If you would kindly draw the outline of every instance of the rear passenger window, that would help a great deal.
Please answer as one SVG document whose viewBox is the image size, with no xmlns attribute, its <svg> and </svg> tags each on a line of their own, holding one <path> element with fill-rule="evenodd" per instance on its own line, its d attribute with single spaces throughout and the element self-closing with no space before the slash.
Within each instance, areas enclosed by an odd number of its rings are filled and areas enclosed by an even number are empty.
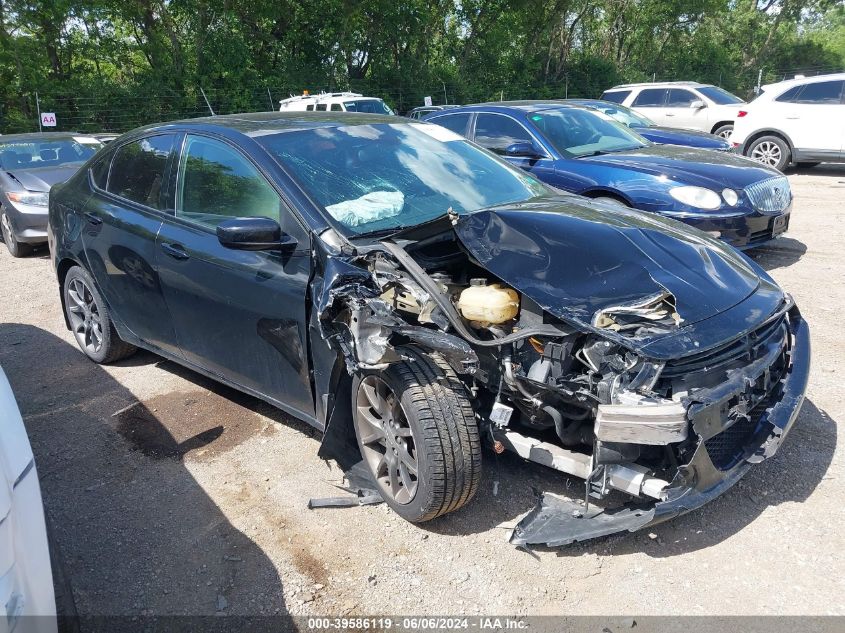
<svg viewBox="0 0 845 633">
<path fill-rule="evenodd" d="M 430 122 L 448 129 L 462 136 L 466 136 L 466 131 L 470 116 L 469 114 L 454 114 L 450 115 L 439 116 L 429 120 Z"/>
<path fill-rule="evenodd" d="M 314 105 L 312 104 L 310 104 L 306 106 L 306 110 L 309 111 L 313 111 L 314 109 Z"/>
<path fill-rule="evenodd" d="M 791 88 L 776 98 L 776 101 L 783 102 L 793 102 L 804 87 L 799 85 Z M 763 92 L 761 89 L 761 94 Z"/>
<path fill-rule="evenodd" d="M 504 154 L 507 147 L 518 142 L 533 142 L 532 138 L 525 128 L 514 120 L 506 116 L 490 114 L 479 114 L 475 125 L 475 140 L 478 144 L 499 154 Z"/>
<path fill-rule="evenodd" d="M 794 101 L 798 103 L 807 104 L 840 104 L 844 81 L 827 81 L 825 82 L 811 83 L 804 85 L 803 89 Z"/>
<path fill-rule="evenodd" d="M 214 228 L 223 220 L 238 217 L 265 217 L 280 221 L 281 200 L 275 191 L 252 163 L 233 147 L 219 141 L 202 137 L 188 135 L 179 172 L 176 206 L 176 216 Z"/>
<path fill-rule="evenodd" d="M 634 107 L 662 107 L 664 103 L 667 90 L 654 88 L 652 89 L 643 89 L 637 96 L 632 105 Z"/>
<path fill-rule="evenodd" d="M 631 90 L 622 90 L 618 91 L 612 91 L 603 93 L 600 98 L 603 100 L 612 102 L 622 104 L 627 97 L 631 94 Z"/>
<path fill-rule="evenodd" d="M 668 99 L 666 105 L 668 107 L 689 107 L 692 102 L 698 98 L 695 94 L 687 90 L 681 89 L 669 89 Z"/>
<path fill-rule="evenodd" d="M 134 202 L 156 209 L 160 209 L 161 188 L 168 159 L 173 146 L 175 135 L 168 134 L 149 137 L 123 145 L 117 151 L 114 157 L 107 185 L 108 192 Z"/>
</svg>

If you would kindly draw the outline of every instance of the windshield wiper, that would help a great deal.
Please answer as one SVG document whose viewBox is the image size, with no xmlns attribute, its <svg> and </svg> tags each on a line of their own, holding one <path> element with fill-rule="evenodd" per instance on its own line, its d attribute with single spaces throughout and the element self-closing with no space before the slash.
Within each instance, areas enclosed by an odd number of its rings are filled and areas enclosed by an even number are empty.
<svg viewBox="0 0 845 633">
<path fill-rule="evenodd" d="M 407 229 L 424 227 L 425 226 L 436 222 L 455 213 L 450 209 L 443 213 L 418 224 L 408 225 L 401 225 L 390 227 L 386 227 L 382 229 L 377 229 L 356 235 L 355 237 L 382 237 L 400 232 Z"/>
<path fill-rule="evenodd" d="M 647 147 L 646 145 L 637 145 L 639 146 L 618 148 L 612 149 L 598 150 L 585 154 L 578 155 L 576 158 L 590 157 L 603 155 L 615 153 L 632 151 L 640 149 Z"/>
</svg>

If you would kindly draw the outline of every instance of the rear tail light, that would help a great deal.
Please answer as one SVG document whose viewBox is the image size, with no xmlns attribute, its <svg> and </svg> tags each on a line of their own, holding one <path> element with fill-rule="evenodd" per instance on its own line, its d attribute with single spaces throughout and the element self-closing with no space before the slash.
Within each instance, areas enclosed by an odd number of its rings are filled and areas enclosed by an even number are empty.
<svg viewBox="0 0 845 633">
<path fill-rule="evenodd" d="M 745 117 L 748 113 L 747 111 L 740 110 L 737 114 L 737 118 L 741 118 Z"/>
</svg>

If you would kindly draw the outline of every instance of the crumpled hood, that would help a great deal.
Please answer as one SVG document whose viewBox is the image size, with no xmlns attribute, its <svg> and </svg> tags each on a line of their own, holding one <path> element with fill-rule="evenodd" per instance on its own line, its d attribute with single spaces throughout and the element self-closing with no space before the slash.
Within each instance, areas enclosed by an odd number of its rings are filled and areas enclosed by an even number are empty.
<svg viewBox="0 0 845 633">
<path fill-rule="evenodd" d="M 723 139 L 712 134 L 696 130 L 689 130 L 658 126 L 652 126 L 648 127 L 638 127 L 632 128 L 638 133 L 651 141 L 656 143 L 680 145 L 687 145 L 691 144 L 695 147 L 711 149 L 730 148 L 730 145 Z"/>
<path fill-rule="evenodd" d="M 613 168 L 613 167 L 661 176 L 686 184 L 708 187 L 718 191 L 724 188 L 743 189 L 751 184 L 782 175 L 779 171 L 736 154 L 723 152 L 715 152 L 705 149 L 667 145 L 652 145 L 640 149 L 579 158 L 578 162 L 584 162 Z"/>
<path fill-rule="evenodd" d="M 634 211 L 618 210 L 568 197 L 548 198 L 478 212 L 459 218 L 455 230 L 464 247 L 489 271 L 556 317 L 589 328 L 596 310 L 636 301 L 667 290 L 675 297 L 677 311 L 683 320 L 679 330 L 689 333 L 692 325 L 729 310 L 756 292 L 761 285 L 775 299 L 783 295 L 765 273 L 727 245 L 675 221 Z M 733 334 L 743 327 L 754 323 L 740 323 Z M 641 340 L 641 347 L 654 341 Z"/>
<path fill-rule="evenodd" d="M 24 169 L 18 168 L 6 171 L 11 177 L 21 183 L 24 188 L 30 191 L 41 192 L 49 192 L 52 185 L 64 182 L 70 178 L 79 168 L 78 164 L 55 167 L 45 167 L 29 169 Z"/>
</svg>

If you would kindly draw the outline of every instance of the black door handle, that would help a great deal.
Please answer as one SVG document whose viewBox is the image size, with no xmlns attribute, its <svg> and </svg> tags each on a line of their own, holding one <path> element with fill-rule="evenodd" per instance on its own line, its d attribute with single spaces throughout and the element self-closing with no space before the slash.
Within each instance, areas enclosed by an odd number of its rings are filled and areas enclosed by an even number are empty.
<svg viewBox="0 0 845 633">
<path fill-rule="evenodd" d="M 103 220 L 95 214 L 89 212 L 85 212 L 84 216 L 90 224 L 94 225 L 98 225 L 102 224 Z"/>
<path fill-rule="evenodd" d="M 162 243 L 161 245 L 163 250 L 170 256 L 176 259 L 181 260 L 185 260 L 189 258 L 189 255 L 180 244 L 176 244 Z"/>
</svg>

